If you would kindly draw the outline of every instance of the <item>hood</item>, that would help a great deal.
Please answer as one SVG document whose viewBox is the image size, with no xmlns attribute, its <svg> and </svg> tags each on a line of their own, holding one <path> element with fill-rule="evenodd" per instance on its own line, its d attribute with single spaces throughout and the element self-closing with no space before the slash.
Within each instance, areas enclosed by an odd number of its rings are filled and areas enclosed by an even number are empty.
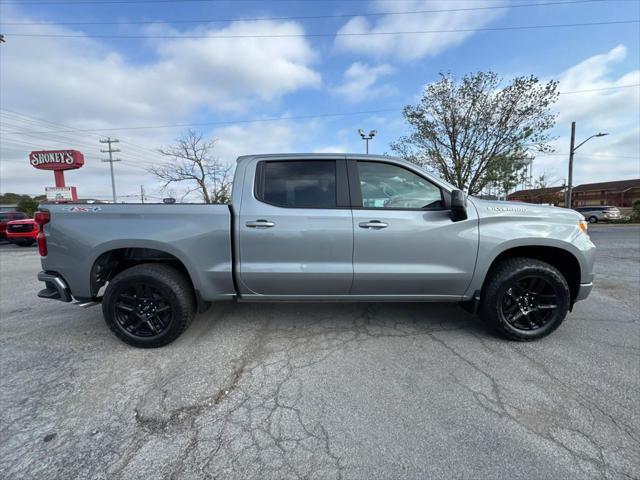
<svg viewBox="0 0 640 480">
<path fill-rule="evenodd" d="M 33 219 L 24 219 L 20 220 L 14 220 L 7 222 L 7 225 L 24 224 L 35 224 L 35 220 Z"/>
<path fill-rule="evenodd" d="M 561 207 L 549 206 L 520 202 L 483 200 L 472 197 L 469 197 L 469 201 L 474 205 L 480 218 L 495 217 L 515 217 L 520 218 L 524 217 L 559 222 L 575 223 L 585 218 L 582 215 L 574 210 Z"/>
</svg>

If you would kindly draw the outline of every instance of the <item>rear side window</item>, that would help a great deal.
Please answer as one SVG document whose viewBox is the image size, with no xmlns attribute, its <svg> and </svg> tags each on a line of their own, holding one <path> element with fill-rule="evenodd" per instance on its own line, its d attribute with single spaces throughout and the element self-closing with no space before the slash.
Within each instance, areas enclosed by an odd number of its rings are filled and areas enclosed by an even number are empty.
<svg viewBox="0 0 640 480">
<path fill-rule="evenodd" d="M 263 162 L 260 167 L 256 194 L 261 201 L 277 206 L 293 208 L 335 208 L 337 204 L 336 183 L 336 162 L 332 160 L 327 161 L 323 160 L 313 161 L 306 160 L 302 161 L 273 161 Z"/>
<path fill-rule="evenodd" d="M 9 220 L 9 215 L 5 213 L 0 213 L 0 222 L 5 222 Z"/>
<path fill-rule="evenodd" d="M 25 219 L 27 218 L 26 214 L 20 212 L 16 212 L 16 213 L 9 214 L 11 215 L 11 220 L 20 220 Z"/>
</svg>

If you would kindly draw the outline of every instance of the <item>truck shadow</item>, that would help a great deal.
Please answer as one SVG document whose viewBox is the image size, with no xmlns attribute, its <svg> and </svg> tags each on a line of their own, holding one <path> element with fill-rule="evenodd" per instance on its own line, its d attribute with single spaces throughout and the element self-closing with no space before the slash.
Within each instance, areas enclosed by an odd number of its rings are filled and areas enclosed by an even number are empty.
<svg viewBox="0 0 640 480">
<path fill-rule="evenodd" d="M 294 333 L 298 335 L 315 335 L 328 332 L 339 333 L 354 332 L 363 337 L 390 337 L 420 335 L 442 331 L 464 330 L 469 332 L 469 336 L 491 337 L 495 336 L 487 324 L 455 304 L 415 303 L 285 303 L 240 304 L 215 304 L 206 312 L 197 316 L 187 333 L 202 338 L 209 334 L 218 335 L 228 326 L 257 329 L 267 322 L 269 330 L 274 334 L 280 333 L 285 336 Z"/>
</svg>

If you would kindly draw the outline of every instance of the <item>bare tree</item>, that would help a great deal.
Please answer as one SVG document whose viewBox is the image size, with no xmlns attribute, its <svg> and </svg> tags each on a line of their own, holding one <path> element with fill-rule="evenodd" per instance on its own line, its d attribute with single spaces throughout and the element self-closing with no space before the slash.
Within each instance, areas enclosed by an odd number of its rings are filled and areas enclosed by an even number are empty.
<svg viewBox="0 0 640 480">
<path fill-rule="evenodd" d="M 440 80 L 425 87 L 419 104 L 404 107 L 404 115 L 411 128 L 411 133 L 392 145 L 393 150 L 413 162 L 431 167 L 450 183 L 472 194 L 480 192 L 490 183 L 510 185 L 524 167 L 524 160 L 527 150 L 550 151 L 548 130 L 555 125 L 555 114 L 551 112 L 551 106 L 557 99 L 557 82 L 553 81 L 541 85 L 536 77 L 517 77 L 502 89 L 500 78 L 494 72 L 480 72 L 463 77 L 459 82 L 450 74 L 441 74 Z"/>
<path fill-rule="evenodd" d="M 168 159 L 165 163 L 151 167 L 148 171 L 164 182 L 163 189 L 174 183 L 187 182 L 192 184 L 187 188 L 184 197 L 193 192 L 200 192 L 204 203 L 228 203 L 230 199 L 232 182 L 231 174 L 232 170 L 231 166 L 219 160 L 213 153 L 216 143 L 215 139 L 204 139 L 202 134 L 190 129 L 178 137 L 175 144 L 164 148 L 158 149 L 159 153 Z"/>
</svg>

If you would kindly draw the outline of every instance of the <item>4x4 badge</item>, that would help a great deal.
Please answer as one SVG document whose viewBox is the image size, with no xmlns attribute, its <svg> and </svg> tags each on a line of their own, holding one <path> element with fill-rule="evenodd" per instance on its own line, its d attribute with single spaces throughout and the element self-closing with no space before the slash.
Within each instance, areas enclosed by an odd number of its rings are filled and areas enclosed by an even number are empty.
<svg viewBox="0 0 640 480">
<path fill-rule="evenodd" d="M 63 210 L 65 211 L 77 213 L 88 212 L 93 212 L 100 211 L 102 207 L 96 206 L 71 206 L 67 207 L 64 207 Z"/>
</svg>

